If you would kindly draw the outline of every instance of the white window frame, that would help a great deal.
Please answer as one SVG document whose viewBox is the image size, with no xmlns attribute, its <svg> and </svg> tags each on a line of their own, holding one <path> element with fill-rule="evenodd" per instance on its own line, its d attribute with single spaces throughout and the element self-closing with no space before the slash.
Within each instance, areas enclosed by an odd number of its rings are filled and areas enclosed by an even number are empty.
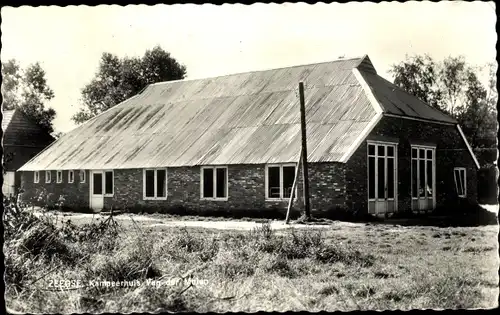
<svg viewBox="0 0 500 315">
<path fill-rule="evenodd" d="M 370 186 L 369 183 L 370 170 L 369 169 L 369 157 L 375 157 L 375 165 L 377 165 L 377 159 L 379 158 L 378 151 L 378 146 L 384 146 L 384 151 L 385 153 L 384 158 L 385 168 L 387 169 L 387 164 L 388 159 L 393 157 L 394 163 L 393 162 L 394 179 L 393 198 L 387 198 L 386 200 L 390 201 L 394 201 L 395 205 L 395 209 L 397 209 L 398 201 L 398 187 L 399 183 L 398 174 L 398 158 L 399 144 L 398 142 L 367 140 L 366 153 L 367 151 L 367 162 L 366 166 L 367 172 L 367 190 L 366 190 L 369 203 L 372 202 L 381 201 L 385 199 L 378 199 L 378 167 L 375 167 L 375 173 L 374 171 L 375 181 L 374 198 L 370 198 L 369 193 Z M 394 147 L 394 155 L 390 157 L 386 154 L 389 146 Z M 374 144 L 375 148 L 375 154 L 370 156 L 369 151 L 369 146 Z M 386 183 L 388 178 L 385 178 Z"/>
<path fill-rule="evenodd" d="M 200 169 L 200 199 L 203 200 L 224 201 L 228 201 L 229 191 L 229 181 L 228 179 L 229 175 L 228 170 L 228 166 L 202 166 Z M 216 197 L 217 186 L 216 175 L 216 170 L 219 169 L 224 169 L 226 170 L 225 174 L 226 197 Z M 204 179 L 204 170 L 206 169 L 212 169 L 213 171 L 213 176 L 212 180 L 213 182 L 213 197 L 204 197 L 203 190 L 205 177 Z"/>
<path fill-rule="evenodd" d="M 58 170 L 57 172 L 56 170 L 56 183 L 62 183 L 63 181 L 63 172 L 62 170 Z"/>
<path fill-rule="evenodd" d="M 281 164 L 266 164 L 265 171 L 265 200 L 268 201 L 276 201 L 289 200 L 289 197 L 282 197 L 284 196 L 283 177 L 283 167 L 291 167 L 291 166 L 295 167 L 295 175 L 299 167 L 297 163 L 283 163 Z M 269 179 L 268 181 L 269 169 L 271 167 L 279 167 L 280 171 L 280 197 L 276 198 L 269 197 Z M 296 200 L 297 196 L 297 186 L 296 184 L 294 196 L 294 200 Z"/>
<path fill-rule="evenodd" d="M 146 168 L 148 169 L 143 169 L 143 200 L 167 200 L 168 194 L 168 172 L 167 168 Z M 164 170 L 165 172 L 165 196 L 163 197 L 157 197 L 157 171 L 160 170 Z M 146 194 L 146 171 L 154 171 L 154 197 L 147 197 Z"/>
<path fill-rule="evenodd" d="M 419 178 L 420 170 L 419 171 L 420 165 L 420 161 L 423 160 L 425 161 L 425 166 L 427 169 L 427 162 L 430 160 L 432 161 L 432 174 L 433 178 L 432 185 L 433 193 L 432 197 L 433 203 L 433 207 L 435 207 L 436 201 L 437 190 L 436 181 L 436 146 L 426 145 L 411 145 L 410 152 L 410 159 L 411 163 L 410 167 L 411 175 L 410 174 L 411 182 L 410 181 L 411 189 L 411 199 L 414 200 L 424 199 L 428 199 L 430 197 L 420 197 L 418 193 L 416 198 L 413 195 L 413 160 L 417 160 L 417 190 L 420 186 Z M 420 158 L 420 149 L 426 149 L 424 159 Z M 432 150 L 432 159 L 427 158 L 427 150 Z M 413 156 L 413 149 L 417 149 L 417 156 L 415 159 Z M 425 181 L 427 181 L 427 171 L 425 171 Z M 427 195 L 427 192 L 424 194 Z"/>
<path fill-rule="evenodd" d="M 74 171 L 72 170 L 68 170 L 68 183 L 74 183 Z M 72 174 L 72 179 L 71 177 Z"/>
<path fill-rule="evenodd" d="M 103 175 L 103 191 L 104 197 L 113 197 L 114 195 L 114 170 L 104 170 L 102 171 Z M 112 176 L 112 193 L 110 194 L 106 193 L 106 173 L 108 173 L 111 172 Z"/>
<path fill-rule="evenodd" d="M 466 198 L 467 196 L 467 172 L 465 167 L 455 167 L 453 171 L 454 173 L 455 186 L 458 197 L 462 198 Z M 462 195 L 458 194 L 458 184 L 456 176 L 456 171 L 460 172 L 459 173 L 459 176 L 463 171 L 463 180 L 464 178 L 463 185 L 463 193 Z"/>
<path fill-rule="evenodd" d="M 45 171 L 45 183 L 51 183 L 51 171 Z"/>
<path fill-rule="evenodd" d="M 34 183 L 39 183 L 40 176 L 39 171 L 34 171 Z"/>
<path fill-rule="evenodd" d="M 86 174 L 85 170 L 80 170 L 79 173 L 79 177 L 80 183 L 85 183 L 86 179 Z M 81 176 L 83 173 L 83 177 Z"/>
</svg>

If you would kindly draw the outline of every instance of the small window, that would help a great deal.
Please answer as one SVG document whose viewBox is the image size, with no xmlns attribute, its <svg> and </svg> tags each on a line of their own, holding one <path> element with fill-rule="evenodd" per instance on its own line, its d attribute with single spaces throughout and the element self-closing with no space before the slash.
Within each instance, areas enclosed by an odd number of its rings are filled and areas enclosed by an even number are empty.
<svg viewBox="0 0 500 315">
<path fill-rule="evenodd" d="M 467 194 L 466 193 L 466 169 L 464 168 L 454 168 L 454 177 L 456 189 L 458 197 L 465 198 Z"/>
<path fill-rule="evenodd" d="M 392 146 L 388 146 L 387 149 L 387 156 L 393 157 L 394 155 L 394 147 Z"/>
<path fill-rule="evenodd" d="M 85 183 L 86 178 L 85 177 L 86 174 L 84 170 L 80 170 L 79 173 L 80 184 L 81 183 Z"/>
<path fill-rule="evenodd" d="M 167 174 L 165 169 L 148 169 L 144 170 L 143 177 L 143 198 L 147 200 L 147 199 L 156 200 L 165 200 L 167 197 Z"/>
<path fill-rule="evenodd" d="M 228 173 L 226 165 L 221 167 L 202 167 L 201 172 L 201 199 L 227 200 L 228 196 Z"/>
<path fill-rule="evenodd" d="M 39 183 L 39 171 L 35 171 L 34 174 L 34 183 Z"/>
<path fill-rule="evenodd" d="M 51 183 L 51 171 L 45 171 L 45 183 Z"/>
<path fill-rule="evenodd" d="M 378 146 L 378 155 L 381 156 L 385 156 L 385 146 Z"/>
<path fill-rule="evenodd" d="M 290 198 L 292 193 L 293 183 L 295 179 L 296 165 L 273 165 L 271 166 L 267 166 L 266 183 L 266 198 L 271 200 L 276 199 L 281 199 Z"/>
<path fill-rule="evenodd" d="M 63 176 L 62 171 L 57 171 L 56 175 L 56 179 L 57 183 L 62 183 L 62 180 Z"/>
<path fill-rule="evenodd" d="M 371 144 L 369 144 L 368 147 L 368 154 L 371 155 L 375 155 L 375 146 Z"/>
<path fill-rule="evenodd" d="M 113 171 L 105 171 L 105 195 L 110 196 L 114 195 L 113 194 L 114 188 Z"/>
<path fill-rule="evenodd" d="M 73 183 L 74 181 L 74 172 L 73 170 L 69 170 L 68 173 L 68 183 Z"/>
</svg>

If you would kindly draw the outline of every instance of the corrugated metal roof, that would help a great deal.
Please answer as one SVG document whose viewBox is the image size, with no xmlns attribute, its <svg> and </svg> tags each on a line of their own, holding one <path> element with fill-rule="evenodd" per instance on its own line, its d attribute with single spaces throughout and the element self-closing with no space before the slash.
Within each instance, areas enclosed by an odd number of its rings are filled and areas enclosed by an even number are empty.
<svg viewBox="0 0 500 315">
<path fill-rule="evenodd" d="M 437 121 L 451 123 L 455 124 L 458 123 L 455 119 L 448 115 L 429 105 L 390 82 L 375 74 L 365 72 L 361 72 L 363 76 L 372 90 L 374 95 L 383 108 L 384 112 L 396 115 Z"/>
<path fill-rule="evenodd" d="M 67 169 L 112 169 L 177 166 L 245 164 L 297 162 L 300 150 L 300 119 L 298 85 L 300 81 L 304 82 L 305 90 L 308 151 L 308 161 L 313 162 L 339 161 L 377 114 L 361 85 L 352 70 L 357 67 L 370 70 L 371 61 L 366 57 L 277 69 L 251 72 L 197 80 L 181 80 L 152 84 L 141 93 L 112 108 L 64 135 L 43 152 L 23 166 L 20 170 Z"/>
</svg>

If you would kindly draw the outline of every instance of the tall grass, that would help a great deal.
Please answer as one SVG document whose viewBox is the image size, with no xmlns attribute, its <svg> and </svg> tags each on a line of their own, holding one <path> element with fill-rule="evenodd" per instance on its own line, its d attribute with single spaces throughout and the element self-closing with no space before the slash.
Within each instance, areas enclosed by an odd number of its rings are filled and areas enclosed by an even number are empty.
<svg viewBox="0 0 500 315">
<path fill-rule="evenodd" d="M 310 229 L 275 231 L 267 222 L 249 232 L 213 231 L 198 229 L 175 228 L 161 233 L 145 230 L 135 224 L 127 230 L 107 219 L 78 226 L 67 221 L 56 225 L 57 218 L 49 216 L 34 216 L 27 210 L 8 203 L 5 218 L 10 222 L 4 247 L 6 259 L 6 300 L 8 306 L 18 311 L 47 313 L 191 311 L 249 311 L 261 309 L 282 311 L 289 310 L 340 310 L 418 307 L 474 307 L 481 298 L 478 282 L 470 282 L 471 277 L 447 279 L 446 273 L 425 278 L 425 270 L 407 270 L 411 277 L 405 276 L 395 267 L 387 263 L 387 248 L 371 248 L 356 239 L 331 238 L 322 230 Z M 75 288 L 51 288 L 47 286 L 49 279 L 62 279 L 122 281 L 139 281 L 141 285 L 130 287 L 93 287 L 88 285 Z M 163 281 L 170 279 L 181 279 L 175 285 L 147 286 L 149 280 Z M 468 255 L 481 255 L 492 251 L 463 251 Z M 189 282 L 194 279 L 206 279 L 206 284 Z M 412 251 L 405 244 L 404 255 Z M 273 304 L 273 299 L 280 299 L 279 304 Z M 421 286 L 415 279 L 424 279 Z M 363 242 L 372 241 L 367 236 Z"/>
</svg>

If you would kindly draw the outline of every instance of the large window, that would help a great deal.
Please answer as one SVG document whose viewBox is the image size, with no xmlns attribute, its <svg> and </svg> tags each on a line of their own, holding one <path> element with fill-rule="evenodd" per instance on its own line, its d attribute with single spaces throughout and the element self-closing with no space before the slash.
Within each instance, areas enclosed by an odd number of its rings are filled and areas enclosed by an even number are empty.
<svg viewBox="0 0 500 315">
<path fill-rule="evenodd" d="M 281 199 L 290 198 L 292 192 L 293 184 L 295 177 L 295 171 L 296 167 L 293 163 L 288 165 L 270 165 L 266 166 L 266 199 Z"/>
<path fill-rule="evenodd" d="M 166 169 L 145 169 L 143 175 L 143 198 L 146 200 L 163 200 L 167 198 L 167 176 Z"/>
<path fill-rule="evenodd" d="M 411 160 L 412 160 L 411 168 L 412 180 L 412 198 L 417 199 L 433 198 L 435 193 L 434 189 L 435 148 L 430 147 L 412 146 Z"/>
<path fill-rule="evenodd" d="M 454 168 L 454 175 L 455 185 L 458 196 L 464 198 L 467 196 L 466 187 L 466 169 L 462 167 L 458 167 Z"/>
<path fill-rule="evenodd" d="M 105 191 L 105 195 L 110 196 L 112 196 L 114 193 L 114 180 L 113 171 L 105 171 L 104 177 L 105 183 L 104 182 Z"/>
<path fill-rule="evenodd" d="M 227 200 L 228 196 L 228 174 L 226 166 L 211 166 L 209 167 L 202 167 L 201 172 L 201 198 L 204 199 Z"/>
<path fill-rule="evenodd" d="M 35 171 L 34 174 L 34 183 L 39 183 L 39 171 Z"/>
<path fill-rule="evenodd" d="M 45 171 L 45 183 L 51 183 L 51 171 Z"/>
<path fill-rule="evenodd" d="M 392 200 L 395 198 L 396 184 L 396 145 L 387 143 L 368 143 L 368 194 L 369 200 Z"/>
</svg>

